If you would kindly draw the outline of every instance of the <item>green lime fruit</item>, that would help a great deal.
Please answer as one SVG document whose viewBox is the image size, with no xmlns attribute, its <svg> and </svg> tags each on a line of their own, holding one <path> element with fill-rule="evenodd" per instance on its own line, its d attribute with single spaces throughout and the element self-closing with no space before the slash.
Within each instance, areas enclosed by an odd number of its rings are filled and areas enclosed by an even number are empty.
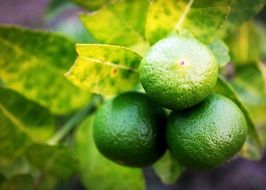
<svg viewBox="0 0 266 190">
<path fill-rule="evenodd" d="M 176 111 L 172 112 L 169 118 L 166 131 L 166 137 L 168 146 L 172 154 L 180 163 L 189 168 L 196 169 L 209 169 L 220 165 L 229 159 L 239 151 L 244 144 L 247 134 L 247 125 L 245 117 L 242 112 L 234 102 L 223 96 L 216 94 L 211 94 L 208 98 L 194 107 L 182 111 Z"/>
<path fill-rule="evenodd" d="M 96 146 L 101 153 L 107 158 L 119 164 L 132 167 L 144 167 L 152 164 L 162 156 L 166 149 L 165 131 L 166 125 L 166 115 L 163 109 L 148 98 L 145 94 L 134 92 L 129 92 L 120 95 L 104 103 L 98 111 L 95 117 L 93 128 L 93 135 Z"/>
<path fill-rule="evenodd" d="M 142 60 L 139 67 L 140 81 L 148 96 L 163 107 L 173 110 L 179 110 L 191 107 L 202 101 L 204 99 L 210 94 L 216 83 L 218 72 L 218 66 L 212 53 L 206 46 L 194 38 L 188 37 L 175 36 L 173 37 L 169 37 L 156 43 Z"/>
</svg>

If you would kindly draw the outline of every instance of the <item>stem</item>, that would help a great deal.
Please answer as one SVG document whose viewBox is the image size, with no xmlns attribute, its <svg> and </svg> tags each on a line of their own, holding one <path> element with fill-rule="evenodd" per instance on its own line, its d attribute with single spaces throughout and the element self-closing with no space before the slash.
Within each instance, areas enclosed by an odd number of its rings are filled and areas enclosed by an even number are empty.
<svg viewBox="0 0 266 190">
<path fill-rule="evenodd" d="M 38 190 L 41 182 L 44 176 L 44 174 L 41 170 L 40 172 L 37 176 L 34 181 L 34 185 L 33 189 L 36 190 Z"/>
<path fill-rule="evenodd" d="M 83 108 L 79 110 L 76 114 L 71 117 L 63 127 L 50 139 L 49 139 L 47 143 L 51 145 L 55 145 L 56 144 L 62 139 L 78 124 L 83 120 L 84 120 L 87 115 L 94 110 L 95 107 L 100 103 L 101 99 L 102 98 L 98 95 L 93 95 L 93 96 L 90 102 Z"/>
</svg>

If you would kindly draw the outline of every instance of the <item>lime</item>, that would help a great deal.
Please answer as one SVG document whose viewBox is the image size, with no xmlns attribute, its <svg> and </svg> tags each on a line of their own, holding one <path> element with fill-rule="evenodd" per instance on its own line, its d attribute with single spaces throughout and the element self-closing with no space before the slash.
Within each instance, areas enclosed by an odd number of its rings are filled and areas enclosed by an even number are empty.
<svg viewBox="0 0 266 190">
<path fill-rule="evenodd" d="M 208 98 L 196 106 L 182 111 L 175 111 L 171 113 L 167 126 L 166 133 L 167 143 L 170 150 L 173 155 L 180 163 L 189 168 L 198 169 L 206 169 L 218 166 L 229 159 L 241 149 L 247 135 L 247 124 L 244 115 L 235 103 L 223 96 L 216 94 L 211 94 Z"/>
<path fill-rule="evenodd" d="M 194 38 L 179 36 L 175 36 L 173 37 L 169 37 L 158 42 L 153 46 L 141 62 L 139 67 L 140 81 L 148 96 L 163 107 L 173 110 L 179 110 L 190 107 L 200 102 L 209 95 L 216 83 L 218 71 L 218 66 L 212 53 L 206 46 Z"/>
<path fill-rule="evenodd" d="M 99 151 L 106 157 L 119 164 L 134 167 L 144 167 L 152 164 L 162 156 L 166 149 L 165 131 L 166 117 L 164 110 L 148 98 L 145 94 L 134 92 L 129 92 L 120 95 L 104 103 L 98 111 L 95 117 L 93 129 L 93 134 L 95 143 Z"/>
</svg>

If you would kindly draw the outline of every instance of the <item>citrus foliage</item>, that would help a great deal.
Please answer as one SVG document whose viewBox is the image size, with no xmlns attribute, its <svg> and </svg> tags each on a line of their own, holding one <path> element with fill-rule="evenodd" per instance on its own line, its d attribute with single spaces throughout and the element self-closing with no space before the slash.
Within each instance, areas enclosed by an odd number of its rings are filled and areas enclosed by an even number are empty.
<svg viewBox="0 0 266 190">
<path fill-rule="evenodd" d="M 17 27 L 1 26 L 0 29 L 0 68 L 0 79 L 5 86 L 14 90 L 20 93 L 29 99 L 34 100 L 54 113 L 59 114 L 65 114 L 75 110 L 83 105 L 90 97 L 88 93 L 83 92 L 69 83 L 68 82 L 63 75 L 74 61 L 75 56 L 74 47 L 74 43 L 66 38 L 52 33 L 37 31 L 32 31 L 28 29 L 22 29 Z"/>
<path fill-rule="evenodd" d="M 141 170 L 125 168 L 112 163 L 101 156 L 92 141 L 90 119 L 86 120 L 78 129 L 75 139 L 75 154 L 70 150 L 71 146 L 53 145 L 48 144 L 50 138 L 57 129 L 63 126 L 72 126 L 65 121 L 70 118 L 70 114 L 84 105 L 90 98 L 90 93 L 99 93 L 104 97 L 115 96 L 123 92 L 136 89 L 139 81 L 137 68 L 142 56 L 146 54 L 150 46 L 161 39 L 174 34 L 181 34 L 187 31 L 195 38 L 201 41 L 212 50 L 221 71 L 229 61 L 237 65 L 235 77 L 230 81 L 219 79 L 215 91 L 220 93 L 229 98 L 237 104 L 245 115 L 248 125 L 248 137 L 240 154 L 249 159 L 259 159 L 261 155 L 261 145 L 265 146 L 266 123 L 265 116 L 266 69 L 262 59 L 266 54 L 264 28 L 256 24 L 249 23 L 239 26 L 250 19 L 263 8 L 264 0 L 227 0 L 215 1 L 207 0 L 191 1 L 135 0 L 91 1 L 73 0 L 91 12 L 85 12 L 80 15 L 81 21 L 96 40 L 98 45 L 84 44 L 76 46 L 78 54 L 75 64 L 71 67 L 75 59 L 74 42 L 60 35 L 51 33 L 10 26 L 0 26 L 0 127 L 1 131 L 0 160 L 0 188 L 9 189 L 33 189 L 36 181 L 41 175 L 42 188 L 47 190 L 54 187 L 58 181 L 67 179 L 79 172 L 83 183 L 89 189 L 145 189 L 144 179 Z M 174 183 L 184 168 L 167 154 L 153 167 L 164 183 Z M 69 137 L 62 140 L 72 139 L 70 134 Z M 86 91 L 79 90 L 75 85 Z M 249 47 L 254 46 L 256 51 Z M 237 36 L 234 32 L 242 34 Z"/>
<path fill-rule="evenodd" d="M 124 47 L 109 45 L 96 45 L 92 44 L 88 45 L 77 44 L 76 48 L 78 55 L 75 63 L 68 72 L 66 76 L 72 83 L 81 88 L 88 91 L 100 94 L 104 94 L 107 96 L 112 96 L 131 89 L 138 83 L 138 75 L 137 70 L 141 57 L 137 54 Z"/>
</svg>

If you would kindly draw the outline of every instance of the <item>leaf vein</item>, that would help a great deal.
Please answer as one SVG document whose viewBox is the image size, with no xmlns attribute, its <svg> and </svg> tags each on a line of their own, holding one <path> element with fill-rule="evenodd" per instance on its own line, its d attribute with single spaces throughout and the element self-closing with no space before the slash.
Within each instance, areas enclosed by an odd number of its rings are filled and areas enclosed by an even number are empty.
<svg viewBox="0 0 266 190">
<path fill-rule="evenodd" d="M 184 21 L 186 16 L 189 12 L 189 10 L 190 10 L 192 5 L 194 1 L 195 0 L 190 0 L 186 7 L 185 8 L 185 9 L 182 14 L 179 20 L 176 25 L 175 30 L 178 30 L 180 28 Z"/>
<path fill-rule="evenodd" d="M 17 127 L 20 131 L 24 133 L 28 136 L 33 139 L 31 135 L 28 131 L 26 127 L 10 112 L 0 101 L 0 109 L 5 116 Z"/>
<path fill-rule="evenodd" d="M 86 57 L 84 56 L 78 56 L 78 58 L 80 58 L 90 62 L 93 62 L 106 65 L 114 67 L 121 69 L 128 70 L 135 72 L 137 72 L 137 70 L 127 66 L 123 65 L 121 65 L 115 64 L 111 62 L 98 59 Z"/>
<path fill-rule="evenodd" d="M 109 9 L 109 10 L 121 23 L 127 27 L 135 34 L 140 38 L 141 42 L 145 42 L 145 38 L 142 36 L 140 32 L 136 30 L 129 24 L 128 23 L 128 22 L 120 18 L 119 15 L 118 15 L 113 11 Z"/>
</svg>

